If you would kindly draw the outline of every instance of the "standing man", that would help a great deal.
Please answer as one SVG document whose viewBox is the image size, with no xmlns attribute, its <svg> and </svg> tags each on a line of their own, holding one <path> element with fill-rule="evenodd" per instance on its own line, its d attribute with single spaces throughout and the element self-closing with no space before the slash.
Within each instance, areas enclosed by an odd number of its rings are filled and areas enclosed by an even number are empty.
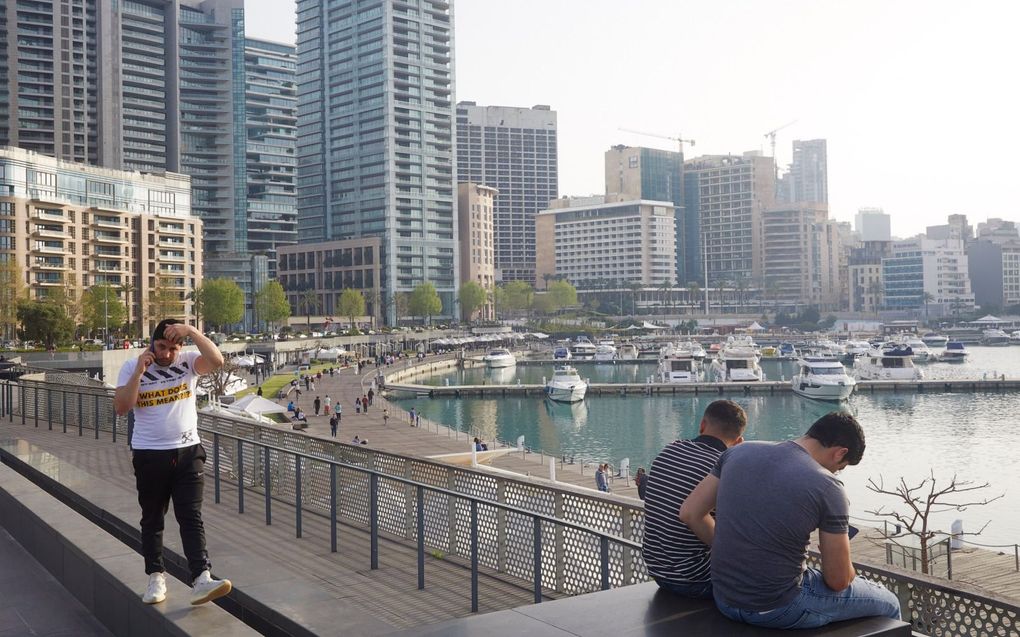
<svg viewBox="0 0 1020 637">
<path fill-rule="evenodd" d="M 313 402 L 313 407 L 316 417 L 319 416 L 320 411 L 322 403 L 320 397 L 316 396 Z"/>
<path fill-rule="evenodd" d="M 338 419 L 336 414 L 333 414 L 329 420 L 330 429 L 331 433 L 331 437 L 336 438 L 338 425 Z"/>
<path fill-rule="evenodd" d="M 172 500 L 190 570 L 192 588 L 191 605 L 202 604 L 228 594 L 232 586 L 229 580 L 212 579 L 201 512 L 204 487 L 204 465 L 206 454 L 198 435 L 195 391 L 198 377 L 219 370 L 225 361 L 216 346 L 196 328 L 175 319 L 165 319 L 158 324 L 152 335 L 150 348 L 137 358 L 126 362 L 120 371 L 114 401 L 116 414 L 124 415 L 133 409 L 135 422 L 131 444 L 138 499 L 142 512 L 141 525 L 142 551 L 149 582 L 142 601 L 149 604 L 161 603 L 167 597 L 162 541 L 165 515 Z M 181 352 L 183 344 L 190 337 L 198 348 L 199 352 Z"/>
<path fill-rule="evenodd" d="M 712 586 L 710 574 L 710 550 L 679 517 L 680 508 L 697 485 L 711 470 L 726 449 L 742 442 L 747 421 L 745 412 L 740 406 L 730 400 L 717 400 L 707 407 L 700 422 L 699 436 L 691 440 L 677 440 L 666 446 L 654 460 L 644 482 L 646 522 L 642 552 L 648 570 L 660 587 L 680 596 L 699 599 L 712 599 Z"/>
<path fill-rule="evenodd" d="M 869 616 L 900 618 L 900 606 L 896 596 L 881 585 L 856 577 L 850 554 L 849 503 L 838 472 L 861 461 L 865 448 L 864 433 L 852 414 L 832 412 L 817 420 L 803 437 L 783 442 L 749 442 L 725 451 L 712 471 L 694 490 L 683 505 L 680 517 L 712 550 L 711 576 L 716 607 L 730 619 L 768 628 L 814 628 L 836 621 Z M 818 529 L 821 569 L 804 568 L 811 533 Z"/>
<path fill-rule="evenodd" d="M 609 492 L 608 482 L 606 475 L 605 464 L 599 464 L 595 474 L 595 480 L 598 491 L 603 492 Z"/>
</svg>

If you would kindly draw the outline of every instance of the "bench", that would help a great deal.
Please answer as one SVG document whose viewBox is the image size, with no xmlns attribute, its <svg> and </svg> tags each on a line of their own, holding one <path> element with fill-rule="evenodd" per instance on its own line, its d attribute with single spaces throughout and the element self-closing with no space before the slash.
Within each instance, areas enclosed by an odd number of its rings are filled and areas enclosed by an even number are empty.
<svg viewBox="0 0 1020 637">
<path fill-rule="evenodd" d="M 567 637 L 573 635 L 627 635 L 703 637 L 722 635 L 729 637 L 759 637 L 784 634 L 793 637 L 911 637 L 911 627 L 905 622 L 875 617 L 838 622 L 821 628 L 790 631 L 758 628 L 732 621 L 720 614 L 711 601 L 683 599 L 660 589 L 654 581 L 550 602 L 444 622 L 433 626 L 419 627 L 401 634 L 431 636 L 484 635 L 488 637 L 506 637 L 524 635 L 531 637 Z"/>
</svg>

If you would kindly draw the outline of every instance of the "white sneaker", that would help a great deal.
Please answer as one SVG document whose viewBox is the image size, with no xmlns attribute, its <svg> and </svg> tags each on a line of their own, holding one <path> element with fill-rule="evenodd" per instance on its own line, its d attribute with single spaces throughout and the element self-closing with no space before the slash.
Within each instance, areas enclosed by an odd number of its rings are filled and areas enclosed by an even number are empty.
<svg viewBox="0 0 1020 637">
<path fill-rule="evenodd" d="M 165 574 L 160 572 L 150 574 L 147 588 L 142 597 L 143 602 L 147 604 L 156 604 L 162 602 L 166 599 L 167 588 L 166 583 Z"/>
<path fill-rule="evenodd" d="M 200 605 L 224 596 L 228 594 L 232 589 L 232 583 L 228 580 L 221 580 L 213 579 L 209 571 L 205 570 L 194 582 L 192 591 L 191 600 L 191 605 Z"/>
</svg>

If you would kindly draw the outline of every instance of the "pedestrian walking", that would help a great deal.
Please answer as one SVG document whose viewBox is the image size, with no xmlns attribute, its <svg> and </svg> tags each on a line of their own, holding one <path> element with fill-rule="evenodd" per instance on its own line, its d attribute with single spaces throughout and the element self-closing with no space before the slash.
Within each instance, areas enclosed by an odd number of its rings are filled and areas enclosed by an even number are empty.
<svg viewBox="0 0 1020 637">
<path fill-rule="evenodd" d="M 330 417 L 329 422 L 331 437 L 335 438 L 337 437 L 337 433 L 339 422 L 336 413 Z"/>
<path fill-rule="evenodd" d="M 206 454 L 197 430 L 196 386 L 199 376 L 214 372 L 223 366 L 224 358 L 214 343 L 196 328 L 175 319 L 164 319 L 158 323 L 151 337 L 151 345 L 137 358 L 126 361 L 119 372 L 114 404 L 116 414 L 123 416 L 133 411 L 135 424 L 130 442 L 139 504 L 141 508 L 141 544 L 148 584 L 141 600 L 148 605 L 165 601 L 167 591 L 162 541 L 165 515 L 172 500 L 181 532 L 182 543 L 190 574 L 192 605 L 203 604 L 228 594 L 232 587 L 230 581 L 212 578 L 201 512 L 204 489 L 204 473 Z M 181 352 L 184 341 L 190 338 L 199 351 Z"/>
<path fill-rule="evenodd" d="M 324 414 L 328 416 L 331 411 L 331 397 L 327 394 L 324 399 L 323 408 L 324 406 Z"/>
<path fill-rule="evenodd" d="M 368 404 L 372 406 L 373 402 L 375 393 L 373 389 L 371 388 L 367 392 Z"/>
<path fill-rule="evenodd" d="M 356 413 L 359 414 L 361 413 L 361 407 L 362 405 L 360 397 L 357 397 L 355 403 Z"/>
<path fill-rule="evenodd" d="M 389 414 L 388 412 L 388 408 L 384 408 L 383 411 L 383 415 L 384 425 L 385 427 L 388 423 Z"/>
<path fill-rule="evenodd" d="M 420 410 L 417 410 L 415 416 L 415 425 L 416 427 L 420 427 L 420 423 L 421 415 Z"/>
<path fill-rule="evenodd" d="M 369 400 L 367 395 L 363 395 L 362 398 L 362 407 L 364 412 L 367 413 L 368 411 L 369 404 Z"/>
<path fill-rule="evenodd" d="M 313 402 L 313 407 L 315 416 L 319 416 L 320 409 L 322 404 L 319 396 L 316 396 Z"/>
<path fill-rule="evenodd" d="M 414 407 L 412 407 L 409 411 L 408 413 L 409 417 L 409 426 L 413 427 L 415 422 L 415 414 L 416 412 Z"/>
<path fill-rule="evenodd" d="M 335 406 L 335 414 L 337 419 L 338 427 L 342 420 L 342 406 L 339 401 Z"/>
</svg>

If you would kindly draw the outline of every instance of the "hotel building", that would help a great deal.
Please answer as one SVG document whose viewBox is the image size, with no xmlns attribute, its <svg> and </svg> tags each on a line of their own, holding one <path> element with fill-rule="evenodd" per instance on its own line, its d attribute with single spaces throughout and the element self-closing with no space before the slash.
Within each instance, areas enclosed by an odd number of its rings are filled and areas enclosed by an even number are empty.
<svg viewBox="0 0 1020 637">
<path fill-rule="evenodd" d="M 482 185 L 470 183 L 460 183 L 458 187 L 458 200 L 461 284 L 471 281 L 492 292 L 495 286 L 494 211 L 494 201 L 498 193 L 497 189 Z M 481 319 L 490 319 L 494 317 L 492 304 L 488 302 L 479 310 Z"/>
</svg>

